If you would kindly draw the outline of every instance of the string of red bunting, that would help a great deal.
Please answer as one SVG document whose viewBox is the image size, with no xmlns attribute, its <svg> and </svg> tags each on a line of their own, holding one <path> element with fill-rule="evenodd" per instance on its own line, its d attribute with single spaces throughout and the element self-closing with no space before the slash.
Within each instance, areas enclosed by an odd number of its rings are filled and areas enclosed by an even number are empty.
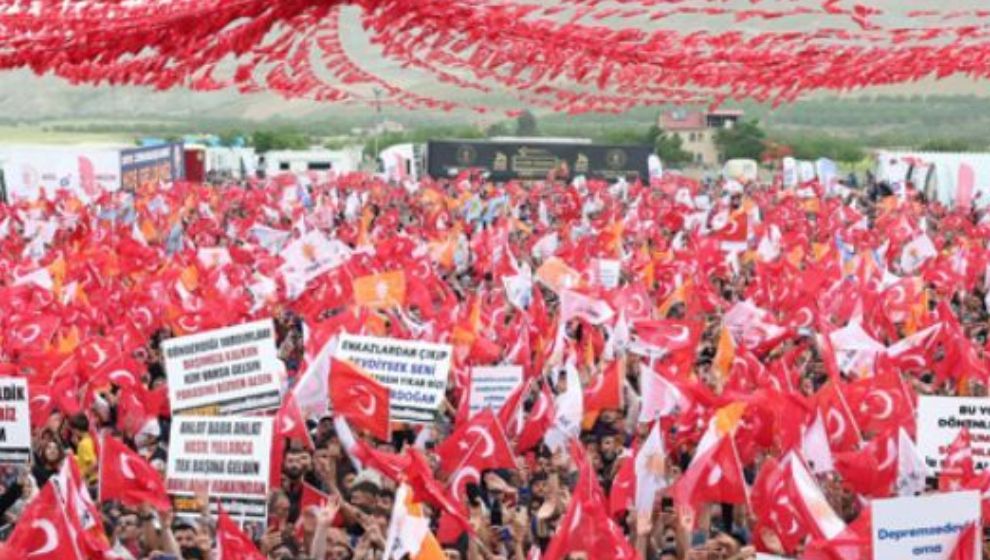
<svg viewBox="0 0 990 560">
<path fill-rule="evenodd" d="M 284 97 L 354 103 L 380 102 L 407 108 L 488 110 L 411 91 L 360 66 L 342 45 L 340 12 L 345 3 L 361 10 L 361 24 L 385 57 L 456 90 L 512 92 L 521 104 L 574 113 L 620 111 L 636 106 L 749 98 L 777 103 L 788 102 L 811 90 L 844 90 L 955 75 L 990 77 L 990 10 L 948 8 L 948 3 L 931 1 L 895 11 L 852 0 L 563 0 L 548 3 L 495 0 L 185 0 L 128 3 L 106 0 L 0 0 L 0 69 L 29 68 L 38 73 L 51 73 L 75 83 L 140 85 L 162 89 L 186 87 L 196 90 L 235 88 L 242 92 L 272 91 Z M 385 98 L 369 95 L 377 89 Z"/>
</svg>

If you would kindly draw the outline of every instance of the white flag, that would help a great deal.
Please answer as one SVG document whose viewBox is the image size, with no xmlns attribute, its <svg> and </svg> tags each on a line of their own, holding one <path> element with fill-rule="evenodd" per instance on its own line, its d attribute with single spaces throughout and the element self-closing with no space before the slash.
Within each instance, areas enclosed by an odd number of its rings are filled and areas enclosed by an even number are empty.
<svg viewBox="0 0 990 560">
<path fill-rule="evenodd" d="M 337 337 L 331 337 L 311 361 L 307 356 L 307 367 L 294 388 L 293 393 L 300 410 L 305 417 L 321 417 L 328 413 L 329 394 L 328 385 L 328 376 L 333 352 L 336 347 Z"/>
<path fill-rule="evenodd" d="M 912 496 L 922 493 L 925 489 L 925 479 L 930 473 L 916 447 L 904 429 L 900 427 L 898 437 L 898 465 L 897 478 L 895 486 L 899 496 Z"/>
<path fill-rule="evenodd" d="M 656 494 L 667 486 L 665 467 L 666 453 L 660 431 L 660 423 L 656 422 L 643 445 L 636 454 L 634 467 L 636 478 L 635 507 L 638 519 L 644 518 L 649 521 L 652 512 Z"/>
<path fill-rule="evenodd" d="M 926 261 L 932 257 L 937 256 L 937 251 L 932 241 L 925 232 L 903 247 L 900 262 L 903 273 L 912 274 Z"/>
<path fill-rule="evenodd" d="M 829 446 L 827 433 L 825 429 L 824 422 L 820 411 L 818 411 L 814 420 L 805 430 L 802 439 L 802 451 L 814 474 L 821 474 L 830 472 L 834 470 L 833 457 Z"/>
<path fill-rule="evenodd" d="M 583 391 L 580 379 L 573 362 L 569 360 L 566 365 L 566 373 L 567 389 L 555 399 L 556 414 L 555 423 L 547 432 L 544 439 L 548 447 L 553 451 L 564 448 L 570 440 L 579 436 L 581 429 L 581 424 L 584 412 L 583 407 Z"/>
<path fill-rule="evenodd" d="M 640 384 L 642 401 L 639 418 L 640 422 L 649 422 L 675 413 L 679 410 L 686 410 L 690 404 L 688 400 L 677 387 L 662 376 L 648 368 L 640 365 Z"/>
</svg>

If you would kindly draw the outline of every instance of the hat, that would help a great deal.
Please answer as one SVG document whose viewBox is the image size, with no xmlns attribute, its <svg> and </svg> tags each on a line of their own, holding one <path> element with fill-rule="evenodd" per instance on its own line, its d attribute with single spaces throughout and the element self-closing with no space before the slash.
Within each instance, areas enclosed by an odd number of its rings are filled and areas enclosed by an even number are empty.
<svg viewBox="0 0 990 560">
<path fill-rule="evenodd" d="M 365 486 L 369 485 L 374 487 L 374 491 L 376 492 L 382 488 L 382 478 L 380 473 L 372 469 L 364 469 L 357 474 L 352 482 L 351 487 L 352 491 L 358 490 L 360 486 Z"/>
<path fill-rule="evenodd" d="M 177 517 L 172 524 L 172 530 L 175 531 L 182 529 L 187 529 L 196 530 L 197 528 L 195 524 L 187 518 L 183 517 Z"/>
<path fill-rule="evenodd" d="M 135 435 L 135 441 L 138 442 L 145 438 L 158 439 L 162 433 L 157 419 L 151 419 L 147 421 Z"/>
</svg>

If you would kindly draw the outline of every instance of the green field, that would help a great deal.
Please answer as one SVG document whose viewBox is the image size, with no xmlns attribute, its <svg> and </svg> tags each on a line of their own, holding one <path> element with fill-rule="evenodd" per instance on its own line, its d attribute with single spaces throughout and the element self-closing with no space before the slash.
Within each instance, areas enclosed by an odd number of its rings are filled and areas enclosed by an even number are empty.
<svg viewBox="0 0 990 560">
<path fill-rule="evenodd" d="M 135 135 L 124 132 L 90 132 L 60 131 L 54 130 L 48 125 L 26 124 L 24 125 L 0 125 L 0 144 L 4 145 L 19 144 L 51 144 L 66 145 L 75 144 L 108 145 L 129 145 L 135 143 Z"/>
</svg>

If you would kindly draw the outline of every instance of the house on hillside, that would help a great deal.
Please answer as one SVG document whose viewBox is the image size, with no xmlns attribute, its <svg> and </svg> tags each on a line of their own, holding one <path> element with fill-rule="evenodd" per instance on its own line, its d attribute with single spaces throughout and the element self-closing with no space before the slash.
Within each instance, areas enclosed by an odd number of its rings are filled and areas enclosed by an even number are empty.
<svg viewBox="0 0 990 560">
<path fill-rule="evenodd" d="M 720 129 L 733 127 L 742 117 L 744 113 L 740 110 L 692 111 L 681 108 L 661 112 L 658 121 L 659 127 L 667 133 L 680 137 L 683 149 L 692 155 L 694 165 L 715 166 L 722 162 L 715 141 L 716 132 Z"/>
</svg>

